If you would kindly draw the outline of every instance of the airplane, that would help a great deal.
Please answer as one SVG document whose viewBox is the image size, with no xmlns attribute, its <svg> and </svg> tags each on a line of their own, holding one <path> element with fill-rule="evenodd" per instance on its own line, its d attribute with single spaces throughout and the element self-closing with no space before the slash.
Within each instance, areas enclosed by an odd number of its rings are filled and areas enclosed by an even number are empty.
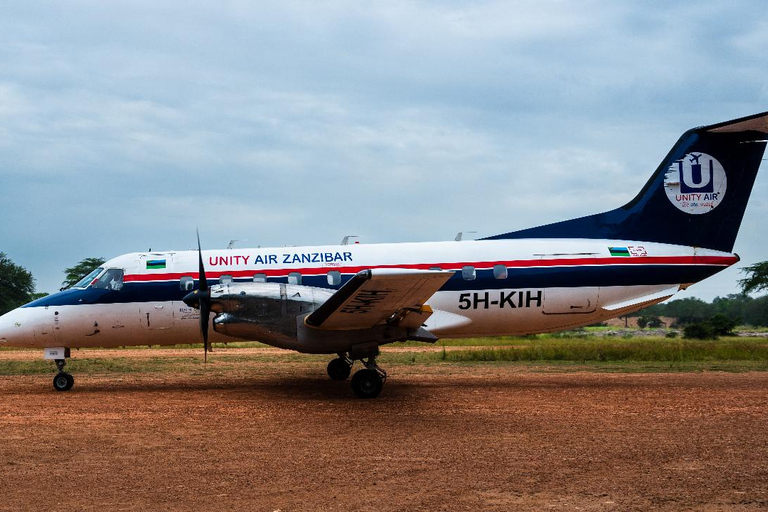
<svg viewBox="0 0 768 512">
<path fill-rule="evenodd" d="M 376 362 L 382 345 L 407 340 L 432 343 L 441 338 L 523 335 L 567 330 L 627 314 L 659 302 L 740 261 L 732 250 L 767 143 L 768 112 L 763 113 L 689 130 L 682 135 L 634 199 L 621 207 L 602 213 L 478 239 L 439 242 L 336 245 L 309 247 L 201 250 L 199 235 L 197 251 L 138 252 L 112 258 L 69 289 L 35 300 L 0 317 L 0 346 L 44 348 L 44 358 L 54 360 L 59 370 L 53 380 L 56 391 L 70 390 L 75 379 L 63 370 L 72 348 L 197 343 L 202 338 L 206 360 L 210 343 L 245 339 L 303 353 L 336 355 L 326 368 L 333 380 L 347 380 L 356 360 L 363 364 L 351 380 L 352 392 L 363 399 L 380 395 L 388 374 Z"/>
</svg>

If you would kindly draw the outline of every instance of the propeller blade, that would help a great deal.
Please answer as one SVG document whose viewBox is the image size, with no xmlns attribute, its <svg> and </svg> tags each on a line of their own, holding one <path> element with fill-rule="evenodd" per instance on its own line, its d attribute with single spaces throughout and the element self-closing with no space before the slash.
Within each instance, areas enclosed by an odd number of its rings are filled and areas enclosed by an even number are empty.
<svg viewBox="0 0 768 512">
<path fill-rule="evenodd" d="M 209 350 L 208 333 L 208 328 L 210 311 L 209 304 L 208 300 L 200 300 L 200 324 L 201 334 L 203 339 L 204 349 L 204 360 L 207 364 L 207 354 Z"/>
<path fill-rule="evenodd" d="M 199 259 L 199 289 L 202 291 L 207 291 L 208 287 L 202 255 L 201 245 L 200 241 L 199 230 L 197 232 L 198 251 Z"/>
<path fill-rule="evenodd" d="M 208 331 L 209 327 L 210 307 L 210 294 L 208 286 L 202 254 L 199 230 L 196 230 L 197 234 L 199 265 L 199 288 L 197 292 L 200 315 L 200 329 L 204 347 L 204 360 L 207 364 L 207 354 L 209 351 Z"/>
</svg>

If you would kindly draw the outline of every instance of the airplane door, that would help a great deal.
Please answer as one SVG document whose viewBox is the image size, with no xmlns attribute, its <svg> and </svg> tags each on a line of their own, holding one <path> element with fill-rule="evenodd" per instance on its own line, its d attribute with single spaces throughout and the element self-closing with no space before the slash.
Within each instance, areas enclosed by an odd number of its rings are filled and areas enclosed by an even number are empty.
<svg viewBox="0 0 768 512">
<path fill-rule="evenodd" d="M 159 331 L 170 330 L 174 325 L 174 312 L 173 303 L 168 300 L 157 300 L 139 303 L 139 320 L 143 328 L 152 331 Z M 178 282 L 162 282 L 166 275 L 173 272 L 174 264 L 174 253 L 148 253 L 139 255 L 139 273 L 149 276 L 156 276 L 159 280 L 151 283 L 151 287 L 178 286 Z"/>
</svg>

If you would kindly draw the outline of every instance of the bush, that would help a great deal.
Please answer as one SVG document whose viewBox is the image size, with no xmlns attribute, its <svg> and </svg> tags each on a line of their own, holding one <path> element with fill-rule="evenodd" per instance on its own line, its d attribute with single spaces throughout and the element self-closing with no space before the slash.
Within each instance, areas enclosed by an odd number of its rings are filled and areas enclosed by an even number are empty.
<svg viewBox="0 0 768 512">
<path fill-rule="evenodd" d="M 707 322 L 702 322 L 700 323 L 695 323 L 685 326 L 683 330 L 684 338 L 691 339 L 717 339 L 714 328 Z"/>
<path fill-rule="evenodd" d="M 646 327 L 653 328 L 658 328 L 662 327 L 663 323 L 659 317 L 655 315 L 644 315 L 638 318 L 638 325 L 642 330 Z"/>
<path fill-rule="evenodd" d="M 721 314 L 714 314 L 706 323 L 711 326 L 715 335 L 720 336 L 731 335 L 733 334 L 733 330 L 736 326 L 736 322 L 725 315 Z"/>
</svg>

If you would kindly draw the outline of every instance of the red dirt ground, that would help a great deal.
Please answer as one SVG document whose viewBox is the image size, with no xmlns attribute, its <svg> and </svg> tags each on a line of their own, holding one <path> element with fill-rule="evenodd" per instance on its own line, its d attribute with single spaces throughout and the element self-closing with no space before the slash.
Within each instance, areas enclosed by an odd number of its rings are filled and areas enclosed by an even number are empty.
<svg viewBox="0 0 768 512">
<path fill-rule="evenodd" d="M 390 378 L 379 400 L 354 399 L 348 383 L 331 382 L 317 362 L 252 363 L 242 367 L 230 363 L 226 368 L 180 373 L 78 375 L 74 390 L 56 394 L 51 385 L 52 376 L 0 376 L 0 509 L 5 510 L 340 510 L 751 510 L 768 507 L 768 373 L 711 373 L 641 374 L 533 371 L 518 365 L 389 365 Z"/>
</svg>

